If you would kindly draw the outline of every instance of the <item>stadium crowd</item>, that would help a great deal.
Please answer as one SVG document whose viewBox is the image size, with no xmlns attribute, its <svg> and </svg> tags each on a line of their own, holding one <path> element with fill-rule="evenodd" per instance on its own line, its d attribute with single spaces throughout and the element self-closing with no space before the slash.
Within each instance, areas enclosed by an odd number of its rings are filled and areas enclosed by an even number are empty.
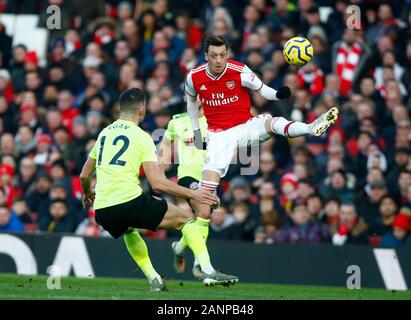
<svg viewBox="0 0 411 320">
<path fill-rule="evenodd" d="M 292 0 L 96 0 L 92 1 L 72 0 L 0 0 L 0 12 L 40 14 L 39 25 L 46 27 L 46 6 L 60 5 L 62 13 L 61 30 L 50 30 L 46 64 L 41 66 L 37 53 L 20 44 L 12 46 L 12 39 L 6 34 L 4 24 L 0 27 L 0 232 L 71 232 L 91 236 L 108 235 L 95 223 L 93 210 L 81 207 L 81 190 L 78 175 L 100 130 L 118 116 L 118 96 L 126 88 L 135 87 L 143 89 L 148 93 L 147 114 L 142 127 L 150 133 L 165 128 L 174 114 L 186 111 L 183 95 L 185 74 L 193 67 L 203 62 L 202 41 L 209 34 L 224 36 L 229 41 L 231 57 L 248 65 L 267 85 L 276 88 L 283 84 L 289 86 L 293 94 L 291 99 L 272 103 L 252 92 L 252 114 L 270 113 L 298 121 L 310 122 L 333 105 L 340 106 L 340 120 L 323 137 L 303 137 L 292 139 L 277 136 L 261 145 L 258 174 L 240 175 L 240 165 L 232 165 L 219 190 L 222 204 L 212 215 L 210 238 L 244 240 L 259 243 L 300 243 L 367 244 L 375 246 L 410 246 L 411 189 L 411 1 L 338 0 L 334 1 Z M 303 67 L 297 68 L 286 64 L 281 49 L 287 40 L 296 35 L 307 37 L 314 46 L 314 59 Z M 348 30 L 345 21 L 347 8 L 351 3 L 361 7 L 361 30 Z M 147 237 L 163 238 L 179 235 L 172 232 L 146 232 Z M 333 10 L 325 20 L 321 19 L 319 7 L 331 5 Z M 175 180 L 176 164 L 167 168 L 166 176 Z M 179 207 L 191 210 L 185 200 L 173 199 Z"/>
</svg>

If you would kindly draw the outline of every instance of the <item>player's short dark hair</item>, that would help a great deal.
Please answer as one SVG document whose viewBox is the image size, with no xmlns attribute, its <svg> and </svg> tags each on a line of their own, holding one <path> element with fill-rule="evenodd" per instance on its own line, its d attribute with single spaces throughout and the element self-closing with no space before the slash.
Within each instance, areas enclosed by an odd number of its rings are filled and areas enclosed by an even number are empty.
<svg viewBox="0 0 411 320">
<path fill-rule="evenodd" d="M 205 52 L 208 52 L 209 47 L 212 46 L 222 46 L 224 45 L 228 50 L 228 45 L 226 41 L 223 37 L 219 36 L 208 36 L 205 40 L 205 44 L 204 48 Z"/>
<path fill-rule="evenodd" d="M 145 104 L 146 100 L 146 96 L 144 92 L 141 90 L 137 88 L 132 88 L 125 90 L 120 96 L 119 100 L 120 110 L 121 113 L 133 113 L 138 109 Z"/>
</svg>

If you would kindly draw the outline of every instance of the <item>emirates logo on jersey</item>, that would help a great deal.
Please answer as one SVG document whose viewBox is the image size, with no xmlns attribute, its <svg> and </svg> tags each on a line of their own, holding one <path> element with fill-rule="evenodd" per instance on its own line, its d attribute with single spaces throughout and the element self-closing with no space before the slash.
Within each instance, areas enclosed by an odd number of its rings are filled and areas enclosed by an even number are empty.
<svg viewBox="0 0 411 320">
<path fill-rule="evenodd" d="M 227 81 L 226 84 L 228 89 L 232 90 L 235 86 L 235 81 L 233 80 L 229 81 Z"/>
<path fill-rule="evenodd" d="M 237 102 L 239 99 L 238 95 L 237 94 L 233 96 L 225 97 L 225 93 L 212 93 L 211 95 L 212 99 L 208 100 L 202 99 L 202 102 L 204 106 L 211 106 L 209 107 L 221 106 Z"/>
</svg>

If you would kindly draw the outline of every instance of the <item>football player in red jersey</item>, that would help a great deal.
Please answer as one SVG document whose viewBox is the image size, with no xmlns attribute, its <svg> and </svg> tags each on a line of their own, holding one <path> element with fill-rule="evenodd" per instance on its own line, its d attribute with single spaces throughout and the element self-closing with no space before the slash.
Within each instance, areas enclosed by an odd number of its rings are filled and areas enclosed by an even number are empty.
<svg viewBox="0 0 411 320">
<path fill-rule="evenodd" d="M 291 94 L 290 87 L 281 87 L 277 90 L 269 87 L 260 80 L 249 67 L 242 63 L 232 60 L 228 60 L 228 47 L 226 41 L 221 36 L 210 36 L 205 39 L 205 57 L 207 62 L 192 69 L 187 75 L 185 86 L 185 93 L 187 100 L 187 107 L 194 133 L 194 143 L 197 148 L 202 149 L 204 145 L 199 127 L 197 97 L 199 97 L 203 107 L 208 126 L 207 143 L 207 152 L 200 187 L 215 192 L 221 177 L 225 176 L 235 152 L 239 148 L 257 144 L 267 140 L 272 136 L 276 134 L 288 137 L 296 137 L 306 135 L 321 136 L 330 126 L 336 122 L 338 115 L 338 109 L 333 107 L 310 124 L 294 121 L 290 121 L 282 117 L 273 117 L 269 115 L 262 115 L 255 117 L 250 113 L 251 102 L 248 90 L 252 89 L 268 100 L 277 100 L 289 98 Z M 211 213 L 210 206 L 200 205 L 195 207 L 198 216 L 209 221 Z M 175 255 L 181 255 L 184 245 L 184 238 L 181 245 L 173 249 Z"/>
</svg>

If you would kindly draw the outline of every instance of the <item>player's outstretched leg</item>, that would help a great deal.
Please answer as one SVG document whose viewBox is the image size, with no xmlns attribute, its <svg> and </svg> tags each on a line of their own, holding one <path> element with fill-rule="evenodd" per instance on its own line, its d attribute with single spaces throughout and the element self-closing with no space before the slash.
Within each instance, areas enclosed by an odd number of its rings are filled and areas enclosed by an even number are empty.
<svg viewBox="0 0 411 320">
<path fill-rule="evenodd" d="M 320 116 L 310 124 L 305 123 L 296 121 L 290 121 L 282 117 L 276 117 L 269 119 L 265 121 L 265 129 L 267 133 L 271 134 L 276 134 L 291 138 L 300 136 L 309 135 L 320 136 L 333 124 L 337 121 L 339 112 L 337 107 L 333 107 Z"/>
<path fill-rule="evenodd" d="M 166 287 L 160 275 L 157 273 L 152 264 L 148 254 L 148 250 L 145 242 L 140 235 L 136 229 L 129 229 L 124 235 L 124 240 L 129 253 L 134 260 L 140 268 L 148 280 L 150 284 L 150 291 L 167 291 Z"/>
</svg>

